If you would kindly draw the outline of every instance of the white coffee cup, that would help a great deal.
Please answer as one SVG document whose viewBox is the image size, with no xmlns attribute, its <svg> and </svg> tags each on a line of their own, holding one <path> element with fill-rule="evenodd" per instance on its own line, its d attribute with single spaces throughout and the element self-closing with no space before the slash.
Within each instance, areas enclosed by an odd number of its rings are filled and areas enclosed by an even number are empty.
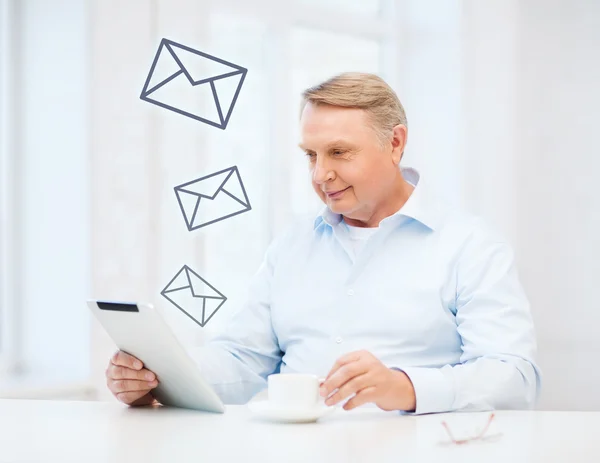
<svg viewBox="0 0 600 463">
<path fill-rule="evenodd" d="M 284 408 L 310 408 L 323 404 L 323 399 L 319 393 L 319 389 L 322 379 L 315 375 L 307 374 L 284 373 L 282 374 L 273 374 L 268 376 L 268 402 L 274 406 Z"/>
</svg>

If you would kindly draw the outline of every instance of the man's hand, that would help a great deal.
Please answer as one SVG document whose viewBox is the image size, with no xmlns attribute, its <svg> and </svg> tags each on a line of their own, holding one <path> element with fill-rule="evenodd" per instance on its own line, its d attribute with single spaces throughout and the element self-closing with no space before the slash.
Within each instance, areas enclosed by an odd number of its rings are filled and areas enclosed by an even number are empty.
<svg viewBox="0 0 600 463">
<path fill-rule="evenodd" d="M 388 368 L 369 352 L 365 351 L 357 351 L 343 356 L 337 360 L 320 389 L 321 396 L 328 397 L 334 390 L 339 389 L 325 401 L 326 405 L 334 405 L 356 394 L 353 398 L 347 401 L 343 408 L 346 410 L 350 410 L 366 403 L 374 403 L 380 408 L 387 411 L 394 410 L 413 411 L 416 406 L 416 397 L 412 383 L 405 373 Z"/>
<path fill-rule="evenodd" d="M 122 351 L 118 351 L 112 357 L 106 372 L 107 386 L 116 398 L 120 401 L 131 406 L 148 405 L 153 404 L 158 401 L 151 395 L 151 390 L 157 386 L 158 382 L 154 373 L 144 368 L 142 362 L 138 359 Z"/>
</svg>

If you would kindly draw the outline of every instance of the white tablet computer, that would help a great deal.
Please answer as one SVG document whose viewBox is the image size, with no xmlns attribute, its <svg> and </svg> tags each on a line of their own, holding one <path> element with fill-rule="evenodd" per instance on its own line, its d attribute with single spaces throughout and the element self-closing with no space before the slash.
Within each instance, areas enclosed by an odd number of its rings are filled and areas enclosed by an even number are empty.
<svg viewBox="0 0 600 463">
<path fill-rule="evenodd" d="M 88 300 L 87 304 L 119 349 L 134 356 L 142 361 L 145 367 L 155 373 L 159 383 L 152 393 L 163 405 L 220 413 L 225 411 L 224 405 L 218 396 L 202 377 L 198 367 L 190 357 L 162 317 L 150 304 L 139 303 L 102 301 Z"/>
</svg>

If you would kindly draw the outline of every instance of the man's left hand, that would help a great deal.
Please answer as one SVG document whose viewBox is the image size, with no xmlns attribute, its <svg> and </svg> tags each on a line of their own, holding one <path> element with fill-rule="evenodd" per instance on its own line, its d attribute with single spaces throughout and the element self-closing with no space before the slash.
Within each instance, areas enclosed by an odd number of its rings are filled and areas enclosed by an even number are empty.
<svg viewBox="0 0 600 463">
<path fill-rule="evenodd" d="M 380 409 L 388 411 L 395 410 L 414 411 L 416 404 L 415 392 L 411 381 L 405 373 L 388 368 L 369 352 L 363 350 L 347 354 L 338 359 L 320 388 L 321 396 L 328 397 L 333 391 L 338 390 L 325 401 L 326 405 L 334 405 L 354 395 L 344 406 L 344 410 L 350 410 L 366 403 L 375 403 Z"/>
</svg>

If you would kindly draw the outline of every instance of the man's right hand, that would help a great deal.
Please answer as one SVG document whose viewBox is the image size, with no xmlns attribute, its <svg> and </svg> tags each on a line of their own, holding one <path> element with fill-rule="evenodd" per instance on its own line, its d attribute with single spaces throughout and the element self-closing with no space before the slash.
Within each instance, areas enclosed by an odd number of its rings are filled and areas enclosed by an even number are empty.
<svg viewBox="0 0 600 463">
<path fill-rule="evenodd" d="M 157 387 L 158 382 L 155 374 L 149 370 L 143 368 L 143 364 L 139 359 L 121 351 L 117 351 L 112 357 L 106 372 L 107 385 L 109 389 L 118 400 L 131 406 L 147 405 L 156 403 L 156 400 L 151 393 L 151 390 Z"/>
</svg>

